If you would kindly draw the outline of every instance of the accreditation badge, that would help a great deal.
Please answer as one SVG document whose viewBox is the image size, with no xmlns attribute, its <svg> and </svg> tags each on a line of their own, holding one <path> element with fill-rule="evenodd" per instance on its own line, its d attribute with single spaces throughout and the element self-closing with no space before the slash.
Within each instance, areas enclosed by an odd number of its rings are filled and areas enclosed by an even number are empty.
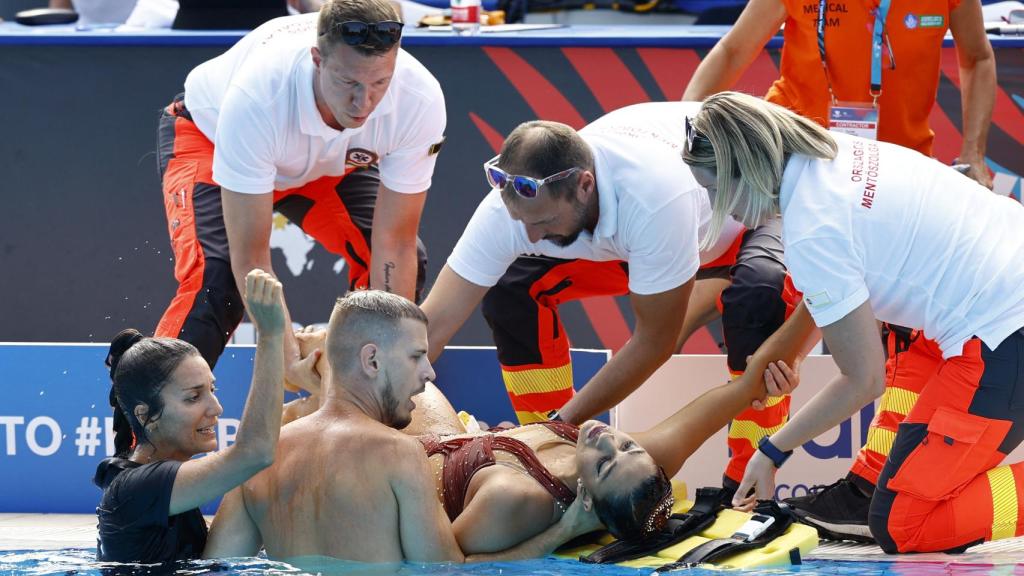
<svg viewBox="0 0 1024 576">
<path fill-rule="evenodd" d="M 869 103 L 838 102 L 829 109 L 829 130 L 877 141 L 878 123 L 878 108 Z"/>
</svg>

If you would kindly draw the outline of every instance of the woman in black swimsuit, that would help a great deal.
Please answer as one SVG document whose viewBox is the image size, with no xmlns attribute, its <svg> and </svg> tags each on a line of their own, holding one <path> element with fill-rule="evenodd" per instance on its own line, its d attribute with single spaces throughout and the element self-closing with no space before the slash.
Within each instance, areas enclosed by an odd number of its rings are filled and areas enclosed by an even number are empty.
<svg viewBox="0 0 1024 576">
<path fill-rule="evenodd" d="M 194 455 L 217 450 L 217 422 L 222 410 L 214 392 L 212 371 L 193 345 L 174 338 L 149 338 L 134 330 L 124 330 L 113 340 L 107 360 L 113 384 L 109 398 L 113 407 L 116 455 L 100 462 L 94 481 L 103 491 L 98 511 L 98 559 L 104 561 L 155 563 L 200 557 L 207 541 L 207 528 L 199 506 L 226 493 L 272 463 L 280 427 L 284 374 L 283 334 L 286 326 L 280 284 L 272 275 L 255 269 L 246 276 L 245 297 L 247 311 L 259 330 L 253 380 L 234 444 L 201 459 L 192 459 Z"/>
</svg>

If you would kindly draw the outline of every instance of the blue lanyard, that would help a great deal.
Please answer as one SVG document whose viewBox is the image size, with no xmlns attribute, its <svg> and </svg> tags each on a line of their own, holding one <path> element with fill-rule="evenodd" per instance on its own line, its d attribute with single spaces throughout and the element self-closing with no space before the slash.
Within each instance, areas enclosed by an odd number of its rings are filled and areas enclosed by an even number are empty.
<svg viewBox="0 0 1024 576">
<path fill-rule="evenodd" d="M 827 84 L 832 105 L 836 105 L 836 100 L 832 86 L 831 80 L 827 65 L 825 46 L 825 29 L 827 6 L 827 0 L 819 0 L 819 7 L 817 25 L 817 39 L 819 54 Z"/>
<path fill-rule="evenodd" d="M 890 6 L 892 0 L 881 0 L 876 12 L 872 35 L 871 61 L 871 84 L 869 93 L 876 102 L 881 93 L 882 73 L 882 46 L 886 44 L 885 23 Z M 833 103 L 836 101 L 827 65 L 825 49 L 825 31 L 828 0 L 819 0 L 817 27 L 818 50 L 826 78 L 830 95 Z M 890 46 L 890 60 L 892 58 Z"/>
<path fill-rule="evenodd" d="M 881 0 L 876 14 L 872 36 L 871 88 L 871 95 L 876 99 L 881 94 L 882 74 L 882 49 L 885 33 L 885 22 L 890 5 L 891 0 Z"/>
</svg>

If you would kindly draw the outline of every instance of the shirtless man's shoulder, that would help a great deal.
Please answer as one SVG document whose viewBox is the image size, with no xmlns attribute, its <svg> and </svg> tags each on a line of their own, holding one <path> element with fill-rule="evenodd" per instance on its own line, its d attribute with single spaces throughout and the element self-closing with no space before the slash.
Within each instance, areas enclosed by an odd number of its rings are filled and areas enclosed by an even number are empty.
<svg viewBox="0 0 1024 576">
<path fill-rule="evenodd" d="M 274 466 L 247 482 L 244 489 L 247 507 L 264 534 L 268 552 L 277 557 L 318 554 L 368 561 L 387 561 L 402 558 L 403 554 L 397 523 L 401 497 L 430 481 L 424 450 L 416 439 L 372 420 L 359 418 L 345 419 L 315 413 L 283 427 Z"/>
</svg>

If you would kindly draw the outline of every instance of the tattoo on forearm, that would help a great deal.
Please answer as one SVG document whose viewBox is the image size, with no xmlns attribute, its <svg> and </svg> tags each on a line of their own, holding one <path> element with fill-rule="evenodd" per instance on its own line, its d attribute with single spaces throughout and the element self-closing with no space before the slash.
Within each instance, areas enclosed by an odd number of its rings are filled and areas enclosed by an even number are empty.
<svg viewBox="0 0 1024 576">
<path fill-rule="evenodd" d="M 396 266 L 394 262 L 389 262 L 384 263 L 384 290 L 388 292 L 393 292 L 392 286 L 391 282 L 392 272 Z"/>
</svg>

